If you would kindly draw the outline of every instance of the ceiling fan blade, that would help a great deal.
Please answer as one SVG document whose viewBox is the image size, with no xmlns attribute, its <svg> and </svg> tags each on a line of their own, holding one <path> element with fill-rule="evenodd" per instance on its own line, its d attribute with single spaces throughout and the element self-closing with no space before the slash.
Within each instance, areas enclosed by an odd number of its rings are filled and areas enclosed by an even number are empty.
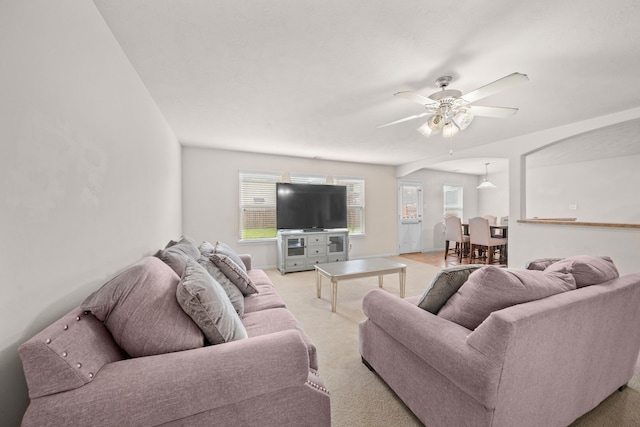
<svg viewBox="0 0 640 427">
<path fill-rule="evenodd" d="M 518 110 L 518 108 L 502 107 L 475 106 L 474 106 L 469 106 L 467 112 L 476 116 L 488 117 L 497 118 L 506 118 L 514 115 Z"/>
<path fill-rule="evenodd" d="M 511 88 L 529 81 L 528 75 L 516 72 L 486 85 L 466 94 L 461 97 L 469 103 L 471 103 L 481 99 Z"/>
<path fill-rule="evenodd" d="M 399 92 L 393 95 L 398 96 L 422 105 L 428 105 L 438 103 L 438 101 L 432 99 L 416 93 L 409 91 L 405 91 Z"/>
<path fill-rule="evenodd" d="M 392 125 L 411 120 L 433 114 L 429 112 L 425 112 L 425 113 L 418 114 L 394 121 L 380 125 L 376 126 L 376 128 L 380 128 Z"/>
</svg>

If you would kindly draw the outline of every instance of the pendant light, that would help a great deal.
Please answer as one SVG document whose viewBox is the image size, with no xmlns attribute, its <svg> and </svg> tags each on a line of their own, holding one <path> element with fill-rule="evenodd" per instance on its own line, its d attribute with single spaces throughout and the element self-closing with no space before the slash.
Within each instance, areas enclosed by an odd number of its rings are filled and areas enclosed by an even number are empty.
<svg viewBox="0 0 640 427">
<path fill-rule="evenodd" d="M 485 189 L 496 188 L 496 186 L 489 181 L 488 178 L 488 167 L 489 163 L 485 163 L 485 177 L 480 185 L 477 186 L 477 189 Z"/>
</svg>

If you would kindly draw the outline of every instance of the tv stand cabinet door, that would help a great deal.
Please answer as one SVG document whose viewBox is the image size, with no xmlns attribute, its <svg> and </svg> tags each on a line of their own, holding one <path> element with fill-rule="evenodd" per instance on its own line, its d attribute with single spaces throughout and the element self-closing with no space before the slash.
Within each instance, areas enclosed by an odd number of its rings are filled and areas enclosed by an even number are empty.
<svg viewBox="0 0 640 427">
<path fill-rule="evenodd" d="M 327 240 L 327 258 L 328 262 L 335 262 L 344 261 L 348 260 L 348 256 L 349 242 L 348 232 L 343 232 L 331 233 L 326 236 Z"/>
</svg>

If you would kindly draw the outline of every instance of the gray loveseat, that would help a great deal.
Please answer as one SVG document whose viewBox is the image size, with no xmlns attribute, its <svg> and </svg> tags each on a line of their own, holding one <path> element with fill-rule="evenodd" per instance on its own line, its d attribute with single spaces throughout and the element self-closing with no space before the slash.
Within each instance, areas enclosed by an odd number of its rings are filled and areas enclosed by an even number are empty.
<svg viewBox="0 0 640 427">
<path fill-rule="evenodd" d="M 368 318 L 360 324 L 360 352 L 365 363 L 383 379 L 418 418 L 428 426 L 566 426 L 595 407 L 609 395 L 625 385 L 632 377 L 640 346 L 640 274 L 632 274 L 585 286 L 584 275 L 574 271 L 575 282 L 565 276 L 576 264 L 572 261 L 555 267 L 555 273 L 549 272 L 551 262 L 529 266 L 543 271 L 523 271 L 505 272 L 495 267 L 482 267 L 470 274 L 469 279 L 447 302 L 438 312 L 442 312 L 450 304 L 446 317 L 419 307 L 419 297 L 401 299 L 382 290 L 371 290 L 363 300 L 364 313 Z M 522 278 L 545 275 L 544 280 L 565 280 L 576 289 L 559 291 L 553 294 L 493 311 L 477 325 L 463 326 L 451 320 L 451 305 L 457 305 L 465 295 L 463 288 L 473 278 L 489 277 L 494 274 L 509 274 L 514 281 L 509 284 L 515 288 L 527 287 Z"/>
<path fill-rule="evenodd" d="M 241 256 L 249 282 L 257 291 L 243 296 L 241 324 L 236 326 L 244 336 L 214 346 L 176 302 L 176 290 L 182 282 L 172 263 L 181 258 L 170 255 L 165 249 L 152 257 L 147 257 L 119 274 L 83 303 L 23 344 L 19 348 L 31 400 L 23 419 L 23 426 L 66 425 L 121 426 L 125 425 L 280 426 L 330 426 L 330 396 L 319 374 L 315 348 L 281 298 L 267 275 L 261 270 L 252 269 L 250 256 Z M 96 294 L 117 288 L 107 299 L 112 300 L 127 295 L 128 301 L 101 313 L 102 300 L 96 302 Z M 145 313 L 143 307 L 149 300 L 153 311 Z M 133 294 L 146 290 L 144 295 L 136 300 Z M 145 330 L 131 330 L 139 327 L 146 322 Z M 116 324 L 114 318 L 125 316 Z"/>
</svg>

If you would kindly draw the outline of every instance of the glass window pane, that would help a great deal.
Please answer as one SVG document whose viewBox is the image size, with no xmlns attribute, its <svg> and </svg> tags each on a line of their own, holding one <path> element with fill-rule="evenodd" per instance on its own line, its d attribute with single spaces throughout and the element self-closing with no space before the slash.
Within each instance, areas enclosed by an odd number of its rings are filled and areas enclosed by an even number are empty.
<svg viewBox="0 0 640 427">
<path fill-rule="evenodd" d="M 276 183 L 282 181 L 282 174 L 266 172 L 240 172 L 239 176 L 240 182 L 240 239 L 249 239 L 272 238 L 276 237 Z"/>
<path fill-rule="evenodd" d="M 456 216 L 462 219 L 463 213 L 463 186 L 455 186 L 443 185 L 444 199 L 444 216 L 448 216 L 451 215 Z"/>
</svg>

